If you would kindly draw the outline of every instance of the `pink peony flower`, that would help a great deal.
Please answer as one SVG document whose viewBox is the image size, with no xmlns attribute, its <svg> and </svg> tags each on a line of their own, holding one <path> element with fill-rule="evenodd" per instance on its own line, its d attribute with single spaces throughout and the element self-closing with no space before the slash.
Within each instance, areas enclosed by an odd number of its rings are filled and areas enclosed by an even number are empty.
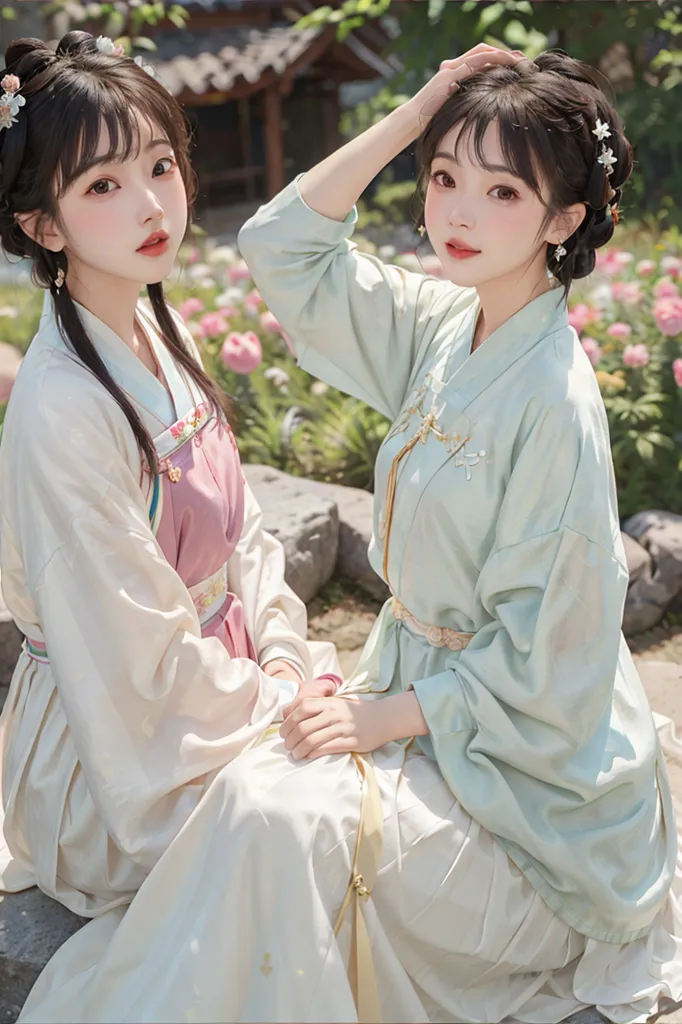
<svg viewBox="0 0 682 1024">
<path fill-rule="evenodd" d="M 12 94 L 16 93 L 20 88 L 20 80 L 16 75 L 8 74 L 3 77 L 0 83 L 4 92 Z"/>
<path fill-rule="evenodd" d="M 654 272 L 656 268 L 656 262 L 651 259 L 643 259 L 638 262 L 635 268 L 636 273 L 640 276 L 644 277 L 648 276 Z"/>
<path fill-rule="evenodd" d="M 601 316 L 598 310 L 583 303 L 579 303 L 569 310 L 568 317 L 569 322 L 574 328 L 579 335 L 588 324 L 600 320 Z"/>
<path fill-rule="evenodd" d="M 202 312 L 205 307 L 202 301 L 195 297 L 190 297 L 180 306 L 178 311 L 185 321 L 187 321 L 197 313 Z"/>
<path fill-rule="evenodd" d="M 220 355 L 224 366 L 228 369 L 239 374 L 249 374 L 259 366 L 262 361 L 262 347 L 258 337 L 252 330 L 244 333 L 234 332 L 229 333 L 222 346 Z"/>
<path fill-rule="evenodd" d="M 243 303 L 246 310 L 249 314 L 256 315 L 263 301 L 260 293 L 257 289 L 253 289 L 250 293 L 245 296 Z"/>
<path fill-rule="evenodd" d="M 197 263 L 199 259 L 199 251 L 195 246 L 188 254 L 186 258 L 186 262 L 190 265 Z"/>
<path fill-rule="evenodd" d="M 226 273 L 228 279 L 233 283 L 245 280 L 251 280 L 251 273 L 245 261 L 244 260 L 240 260 L 228 267 Z"/>
<path fill-rule="evenodd" d="M 682 259 L 672 256 L 666 256 L 661 261 L 661 268 L 664 273 L 674 278 L 682 276 Z"/>
<path fill-rule="evenodd" d="M 282 326 L 278 320 L 272 312 L 267 310 L 260 316 L 259 320 L 261 327 L 265 330 L 274 333 L 282 333 Z"/>
<path fill-rule="evenodd" d="M 201 319 L 200 324 L 204 338 L 215 338 L 225 333 L 228 329 L 228 325 L 224 316 L 217 312 L 208 312 Z"/>
<path fill-rule="evenodd" d="M 603 355 L 603 351 L 596 340 L 593 338 L 587 336 L 582 339 L 581 344 L 589 359 L 593 366 L 597 366 Z"/>
<path fill-rule="evenodd" d="M 629 282 L 615 281 L 612 286 L 612 294 L 614 299 L 625 304 L 632 305 L 638 304 L 643 299 L 643 294 L 639 285 L 635 282 Z"/>
<path fill-rule="evenodd" d="M 634 258 L 632 254 L 616 248 L 606 248 L 608 249 L 596 251 L 596 268 L 609 276 L 613 276 L 621 272 Z"/>
<path fill-rule="evenodd" d="M 623 353 L 623 362 L 625 366 L 632 368 L 639 368 L 647 365 L 649 361 L 649 354 L 645 344 L 643 344 L 627 345 Z"/>
<path fill-rule="evenodd" d="M 608 327 L 606 332 L 608 336 L 623 340 L 629 338 L 631 334 L 631 328 L 628 324 L 621 322 L 614 322 Z"/>
<path fill-rule="evenodd" d="M 672 368 L 675 381 L 678 387 L 682 388 L 682 358 L 679 358 L 673 361 Z"/>
<path fill-rule="evenodd" d="M 682 297 L 678 296 L 665 297 L 657 299 L 653 307 L 653 311 L 659 331 L 668 336 L 674 336 L 682 333 Z"/>
<path fill-rule="evenodd" d="M 217 311 L 219 314 L 228 320 L 233 317 L 238 315 L 239 311 L 236 307 L 228 305 L 220 307 Z"/>
<path fill-rule="evenodd" d="M 656 298 L 669 298 L 679 296 L 679 290 L 676 284 L 667 276 L 659 279 L 654 286 L 653 291 Z"/>
</svg>

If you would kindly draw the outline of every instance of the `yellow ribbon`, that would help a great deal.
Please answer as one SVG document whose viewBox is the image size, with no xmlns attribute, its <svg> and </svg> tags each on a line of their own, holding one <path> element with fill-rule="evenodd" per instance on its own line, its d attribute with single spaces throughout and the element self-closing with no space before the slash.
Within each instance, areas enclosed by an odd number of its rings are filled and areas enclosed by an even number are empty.
<svg viewBox="0 0 682 1024">
<path fill-rule="evenodd" d="M 349 906 L 354 902 L 348 976 L 360 1024 L 378 1024 L 381 1020 L 380 1003 L 370 941 L 362 908 L 363 901 L 370 897 L 378 875 L 382 849 L 383 833 L 383 812 L 381 798 L 372 765 L 358 754 L 351 753 L 362 780 L 362 795 L 357 837 L 350 882 L 335 924 L 334 935 L 338 934 Z"/>
</svg>

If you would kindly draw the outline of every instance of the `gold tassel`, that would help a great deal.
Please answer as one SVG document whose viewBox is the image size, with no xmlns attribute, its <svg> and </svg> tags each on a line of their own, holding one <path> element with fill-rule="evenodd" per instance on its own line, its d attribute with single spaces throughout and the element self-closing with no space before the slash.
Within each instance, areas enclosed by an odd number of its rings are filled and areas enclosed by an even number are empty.
<svg viewBox="0 0 682 1024">
<path fill-rule="evenodd" d="M 401 461 L 414 447 L 422 435 L 420 430 L 394 457 L 388 479 L 385 499 L 384 518 L 385 529 L 384 534 L 384 544 L 383 567 L 384 578 L 389 586 L 388 571 L 389 543 L 392 524 L 398 472 Z"/>
</svg>

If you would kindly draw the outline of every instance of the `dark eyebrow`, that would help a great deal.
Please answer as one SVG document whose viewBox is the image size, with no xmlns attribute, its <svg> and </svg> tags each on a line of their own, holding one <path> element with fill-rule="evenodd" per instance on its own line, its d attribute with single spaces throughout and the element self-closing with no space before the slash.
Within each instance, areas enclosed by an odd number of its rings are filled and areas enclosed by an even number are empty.
<svg viewBox="0 0 682 1024">
<path fill-rule="evenodd" d="M 515 178 L 519 178 L 507 165 L 488 165 L 483 168 L 492 173 L 505 173 Z M 450 161 L 456 164 L 460 163 L 453 154 L 443 151 L 439 151 L 434 154 L 433 159 L 442 158 Z"/>
<path fill-rule="evenodd" d="M 165 138 L 157 138 L 149 141 L 145 147 L 143 152 L 148 153 L 152 150 L 160 145 L 167 145 L 173 148 L 169 140 Z M 108 154 L 101 155 L 103 156 L 93 158 L 89 166 L 88 171 L 93 167 L 105 164 L 118 162 Z"/>
</svg>

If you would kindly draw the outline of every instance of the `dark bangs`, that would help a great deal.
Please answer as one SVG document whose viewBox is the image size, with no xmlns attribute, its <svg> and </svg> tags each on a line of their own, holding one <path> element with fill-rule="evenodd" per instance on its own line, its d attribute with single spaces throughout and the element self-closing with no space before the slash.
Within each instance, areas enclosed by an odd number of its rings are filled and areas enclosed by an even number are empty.
<svg viewBox="0 0 682 1024">
<path fill-rule="evenodd" d="M 189 163 L 189 134 L 186 122 L 178 116 L 177 104 L 162 85 L 131 61 L 107 68 L 106 80 L 99 76 L 78 71 L 71 80 L 66 68 L 62 88 L 50 99 L 55 108 L 54 113 L 62 127 L 61 140 L 54 178 L 58 197 L 62 196 L 74 181 L 95 167 L 106 162 L 122 163 L 139 155 L 141 143 L 140 126 L 136 115 L 141 115 L 155 133 L 167 138 L 174 151 L 187 192 L 189 205 L 193 201 L 196 190 L 195 178 Z M 98 157 L 97 153 L 103 125 L 107 129 L 109 140 L 108 152 Z"/>
<path fill-rule="evenodd" d="M 592 149 L 584 118 L 585 105 L 579 102 L 572 111 L 566 100 L 565 82 L 550 73 L 521 79 L 515 68 L 499 67 L 465 79 L 460 88 L 436 113 L 418 140 L 417 151 L 420 174 L 418 184 L 420 195 L 424 198 L 432 161 L 444 136 L 455 126 L 461 126 L 455 145 L 455 155 L 458 159 L 463 146 L 467 147 L 468 156 L 485 169 L 494 170 L 485 159 L 482 142 L 490 124 L 496 124 L 503 158 L 509 172 L 525 182 L 543 204 L 542 185 L 547 185 L 550 198 L 550 209 L 555 205 L 552 201 L 555 194 L 557 147 L 576 144 L 565 136 L 576 133 Z M 555 90 L 548 88 L 547 77 L 557 79 Z"/>
</svg>

